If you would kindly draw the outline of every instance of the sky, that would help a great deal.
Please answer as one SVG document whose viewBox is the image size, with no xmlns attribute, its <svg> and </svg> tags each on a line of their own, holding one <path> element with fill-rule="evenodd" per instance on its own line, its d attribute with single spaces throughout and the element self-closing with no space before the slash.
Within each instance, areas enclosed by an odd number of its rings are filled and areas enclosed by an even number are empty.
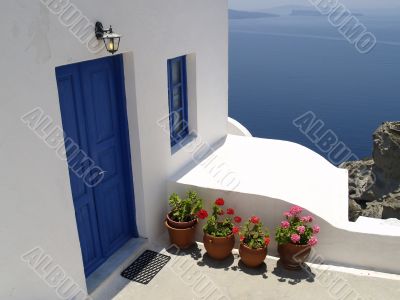
<svg viewBox="0 0 400 300">
<path fill-rule="evenodd" d="M 230 8 L 236 9 L 251 10 L 263 9 L 273 7 L 285 5 L 302 5 L 307 6 L 310 2 L 307 0 L 229 0 Z M 388 8 L 397 7 L 400 11 L 400 0 L 339 0 L 339 2 L 343 4 L 349 8 L 363 9 L 384 8 Z"/>
</svg>

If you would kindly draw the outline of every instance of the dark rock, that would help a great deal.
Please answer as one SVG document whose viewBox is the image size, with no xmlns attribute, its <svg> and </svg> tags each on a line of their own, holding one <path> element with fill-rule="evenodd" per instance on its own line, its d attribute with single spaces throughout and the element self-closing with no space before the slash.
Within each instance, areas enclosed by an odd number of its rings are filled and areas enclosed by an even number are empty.
<svg viewBox="0 0 400 300">
<path fill-rule="evenodd" d="M 388 219 L 389 218 L 396 218 L 400 219 L 400 122 L 385 122 L 373 133 L 373 158 L 356 161 L 345 162 L 339 166 L 349 171 L 349 220 L 354 221 L 360 216 Z"/>
<path fill-rule="evenodd" d="M 397 195 L 391 195 L 386 198 L 382 203 L 383 210 L 382 213 L 382 218 L 384 219 L 395 218 L 400 219 L 400 193 Z"/>
<path fill-rule="evenodd" d="M 385 122 L 377 129 L 373 135 L 373 159 L 376 167 L 384 171 L 384 177 L 399 180 L 400 180 L 400 122 Z"/>
<path fill-rule="evenodd" d="M 362 209 L 360 205 L 354 200 L 350 199 L 349 204 L 349 220 L 352 221 L 356 221 L 358 217 L 362 215 Z"/>
</svg>

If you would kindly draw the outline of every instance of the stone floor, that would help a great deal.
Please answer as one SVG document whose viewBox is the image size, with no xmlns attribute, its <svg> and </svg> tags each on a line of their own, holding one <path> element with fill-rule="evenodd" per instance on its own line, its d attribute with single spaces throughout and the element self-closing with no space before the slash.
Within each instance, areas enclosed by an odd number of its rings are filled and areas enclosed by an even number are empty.
<svg viewBox="0 0 400 300">
<path fill-rule="evenodd" d="M 211 300 L 242 299 L 256 300 L 261 299 L 306 299 L 368 300 L 372 299 L 383 300 L 400 299 L 400 275 L 395 275 L 328 266 L 312 266 L 300 271 L 287 271 L 281 267 L 278 259 L 269 256 L 263 265 L 256 269 L 245 268 L 235 250 L 232 256 L 221 262 L 217 262 L 209 258 L 205 252 L 202 245 L 199 244 L 186 251 L 180 251 L 152 248 L 163 254 L 170 255 L 171 259 L 167 264 L 148 285 L 131 282 L 119 276 L 107 290 L 107 294 L 95 299 L 172 299 L 176 300 L 201 299 Z"/>
</svg>

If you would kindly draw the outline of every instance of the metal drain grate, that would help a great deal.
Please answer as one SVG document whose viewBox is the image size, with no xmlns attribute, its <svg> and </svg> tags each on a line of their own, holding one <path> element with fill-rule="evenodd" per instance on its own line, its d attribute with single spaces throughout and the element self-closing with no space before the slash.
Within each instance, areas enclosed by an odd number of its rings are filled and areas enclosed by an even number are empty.
<svg viewBox="0 0 400 300">
<path fill-rule="evenodd" d="M 157 274 L 168 262 L 172 258 L 166 255 L 160 254 L 153 251 L 147 250 L 139 256 L 136 260 L 121 273 L 121 277 L 122 276 L 132 281 L 138 282 L 144 284 L 148 284 Z"/>
</svg>

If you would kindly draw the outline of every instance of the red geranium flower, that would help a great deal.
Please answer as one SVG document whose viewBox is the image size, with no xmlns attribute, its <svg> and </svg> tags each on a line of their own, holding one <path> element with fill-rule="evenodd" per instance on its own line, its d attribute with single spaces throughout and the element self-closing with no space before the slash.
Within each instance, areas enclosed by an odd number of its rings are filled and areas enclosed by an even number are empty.
<svg viewBox="0 0 400 300">
<path fill-rule="evenodd" d="M 224 215 L 224 210 L 220 209 L 222 210 L 219 210 L 218 215 L 222 215 L 220 216 Z"/>
<path fill-rule="evenodd" d="M 219 206 L 223 206 L 224 204 L 224 199 L 222 198 L 218 198 L 217 200 L 216 198 L 215 204 Z"/>
<path fill-rule="evenodd" d="M 254 224 L 258 224 L 260 222 L 260 218 L 256 216 L 252 216 L 250 220 L 252 224 L 253 223 Z"/>
<path fill-rule="evenodd" d="M 234 222 L 237 223 L 241 223 L 242 220 L 240 216 L 235 216 L 234 218 Z"/>
<path fill-rule="evenodd" d="M 243 242 L 244 238 L 244 236 L 240 236 L 240 241 Z"/>
<path fill-rule="evenodd" d="M 227 209 L 227 214 L 230 215 L 234 215 L 235 214 L 234 209 L 230 208 Z"/>
<path fill-rule="evenodd" d="M 265 237 L 264 240 L 266 246 L 268 246 L 270 242 L 270 238 L 269 237 Z"/>
<path fill-rule="evenodd" d="M 208 217 L 208 212 L 206 210 L 202 209 L 200 209 L 197 213 L 198 218 L 202 219 L 206 219 L 204 218 Z"/>
<path fill-rule="evenodd" d="M 235 234 L 239 233 L 239 227 L 235 226 L 232 228 L 232 233 Z"/>
</svg>

